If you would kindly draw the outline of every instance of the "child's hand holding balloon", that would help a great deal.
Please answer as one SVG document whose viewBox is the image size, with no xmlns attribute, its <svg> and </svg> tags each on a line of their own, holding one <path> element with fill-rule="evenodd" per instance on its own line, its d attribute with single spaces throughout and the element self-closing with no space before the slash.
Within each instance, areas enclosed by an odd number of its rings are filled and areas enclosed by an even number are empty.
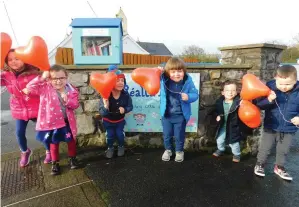
<svg viewBox="0 0 299 207">
<path fill-rule="evenodd" d="M 299 126 L 299 116 L 297 116 L 293 118 L 292 117 L 291 121 L 294 125 Z"/>
<path fill-rule="evenodd" d="M 268 94 L 268 98 L 269 102 L 271 102 L 276 99 L 277 96 L 276 95 L 274 91 L 271 91 L 269 95 Z"/>
</svg>

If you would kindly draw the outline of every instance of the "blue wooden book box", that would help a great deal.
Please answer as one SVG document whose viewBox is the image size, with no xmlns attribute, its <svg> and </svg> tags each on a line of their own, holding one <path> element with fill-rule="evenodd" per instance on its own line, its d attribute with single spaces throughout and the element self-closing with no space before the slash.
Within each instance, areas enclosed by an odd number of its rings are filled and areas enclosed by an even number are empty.
<svg viewBox="0 0 299 207">
<path fill-rule="evenodd" d="M 74 18 L 71 24 L 72 28 L 72 37 L 74 53 L 74 63 L 77 65 L 82 65 L 91 64 L 95 65 L 108 64 L 122 64 L 122 55 L 123 51 L 122 46 L 122 37 L 123 35 L 121 19 L 119 18 Z"/>
</svg>

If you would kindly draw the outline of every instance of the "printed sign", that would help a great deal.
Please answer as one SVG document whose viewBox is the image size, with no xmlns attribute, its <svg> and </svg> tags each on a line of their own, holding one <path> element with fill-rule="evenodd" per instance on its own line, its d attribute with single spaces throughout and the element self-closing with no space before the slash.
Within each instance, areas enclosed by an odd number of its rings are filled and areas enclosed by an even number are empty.
<svg viewBox="0 0 299 207">
<path fill-rule="evenodd" d="M 109 36 L 109 29 L 105 28 L 90 28 L 86 29 L 82 29 L 82 36 Z"/>
<path fill-rule="evenodd" d="M 154 96 L 147 94 L 145 90 L 131 79 L 131 73 L 125 73 L 126 80 L 127 84 L 125 90 L 127 90 L 130 95 L 132 99 L 133 105 L 133 111 L 126 115 L 126 125 L 124 130 L 127 132 L 162 132 L 162 126 L 160 112 L 160 92 Z M 191 112 L 192 114 L 186 128 L 186 132 L 197 132 L 198 119 L 199 99 L 191 104 Z M 200 85 L 200 73 L 189 73 L 194 83 L 196 88 L 200 91 L 199 89 Z"/>
</svg>

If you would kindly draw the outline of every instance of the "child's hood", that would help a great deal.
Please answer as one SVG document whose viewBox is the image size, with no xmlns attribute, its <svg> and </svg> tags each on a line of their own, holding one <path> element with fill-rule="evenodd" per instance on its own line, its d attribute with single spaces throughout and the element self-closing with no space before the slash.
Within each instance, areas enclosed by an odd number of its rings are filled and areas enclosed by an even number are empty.
<svg viewBox="0 0 299 207">
<path fill-rule="evenodd" d="M 76 91 L 76 89 L 69 83 L 67 83 L 65 87 L 67 91 L 67 92 Z"/>
<path fill-rule="evenodd" d="M 79 95 L 79 92 L 77 88 L 71 84 L 69 83 L 67 83 L 66 86 L 66 91 L 71 94 L 75 95 Z"/>
</svg>

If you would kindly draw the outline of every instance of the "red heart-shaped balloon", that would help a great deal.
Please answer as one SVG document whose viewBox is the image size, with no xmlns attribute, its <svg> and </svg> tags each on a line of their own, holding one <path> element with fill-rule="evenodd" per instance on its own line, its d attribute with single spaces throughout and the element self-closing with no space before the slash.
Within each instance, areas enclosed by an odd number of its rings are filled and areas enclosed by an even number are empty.
<svg viewBox="0 0 299 207">
<path fill-rule="evenodd" d="M 109 72 L 104 74 L 92 72 L 90 76 L 90 85 L 94 88 L 95 88 L 98 93 L 105 99 L 108 99 L 110 95 L 112 90 L 116 84 L 117 79 L 117 75 L 113 72 Z"/>
<path fill-rule="evenodd" d="M 23 62 L 34 66 L 44 71 L 48 71 L 50 67 L 48 57 L 48 51 L 47 46 L 45 42 L 41 37 L 37 36 L 33 36 L 25 47 L 20 47 L 15 50 L 15 53 L 16 57 L 23 61 Z"/>
<path fill-rule="evenodd" d="M 252 100 L 260 97 L 267 96 L 270 94 L 270 89 L 255 76 L 256 75 L 251 74 L 247 74 L 243 76 L 242 81 L 242 89 L 240 95 L 243 100 Z"/>
<path fill-rule="evenodd" d="M 157 94 L 159 92 L 160 88 L 160 82 L 161 70 L 158 68 L 138 68 L 134 69 L 131 75 L 133 81 L 140 85 L 141 87 L 145 89 L 148 94 L 152 95 L 152 96 Z"/>
<path fill-rule="evenodd" d="M 242 100 L 238 113 L 239 117 L 244 124 L 251 128 L 256 128 L 261 125 L 261 120 L 260 111 L 257 106 L 254 105 L 250 102 L 246 100 Z"/>
<path fill-rule="evenodd" d="M 10 49 L 11 49 L 12 41 L 9 35 L 5 33 L 1 32 L 1 50 L 0 69 L 4 68 L 4 65 L 5 59 Z"/>
</svg>

